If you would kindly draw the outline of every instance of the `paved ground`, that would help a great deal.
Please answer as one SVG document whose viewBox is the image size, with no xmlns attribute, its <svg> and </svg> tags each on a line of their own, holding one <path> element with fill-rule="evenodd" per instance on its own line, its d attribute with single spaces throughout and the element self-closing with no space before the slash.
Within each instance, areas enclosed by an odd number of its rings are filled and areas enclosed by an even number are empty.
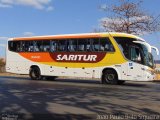
<svg viewBox="0 0 160 120">
<path fill-rule="evenodd" d="M 53 119 L 59 118 L 60 119 L 70 119 L 74 120 L 79 119 L 79 120 L 84 119 L 101 119 L 105 117 L 98 115 L 104 115 L 107 119 L 106 115 L 133 115 L 141 117 L 141 115 L 158 115 L 160 120 L 160 83 L 144 82 L 128 82 L 121 86 L 115 85 L 104 85 L 100 84 L 98 80 L 97 81 L 89 80 L 81 80 L 61 79 L 57 79 L 54 81 L 33 81 L 26 77 L 4 76 L 0 75 L 0 111 L 2 118 L 9 117 L 15 117 L 29 119 L 38 119 L 42 118 L 46 119 L 46 117 Z"/>
</svg>

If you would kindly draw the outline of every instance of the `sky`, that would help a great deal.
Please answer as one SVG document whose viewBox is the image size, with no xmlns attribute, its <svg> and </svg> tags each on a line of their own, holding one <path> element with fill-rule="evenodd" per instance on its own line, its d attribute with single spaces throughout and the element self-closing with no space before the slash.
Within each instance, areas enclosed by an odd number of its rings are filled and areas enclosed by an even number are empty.
<svg viewBox="0 0 160 120">
<path fill-rule="evenodd" d="M 5 57 L 5 48 L 7 41 L 8 38 L 13 37 L 31 36 L 48 35 L 65 34 L 82 33 L 86 33 L 93 32 L 93 30 L 99 27 L 99 22 L 101 18 L 107 17 L 107 13 L 99 9 L 99 6 L 106 4 L 110 6 L 110 5 L 119 3 L 118 2 L 118 0 L 0 0 L 0 57 Z M 160 0 L 153 0 L 144 0 L 143 4 L 142 5 L 142 9 L 148 12 L 153 15 L 158 16 L 160 13 Z M 147 34 L 141 37 L 143 38 L 152 45 L 156 46 L 160 49 L 160 32 L 155 32 L 157 33 Z M 160 56 L 156 56 L 157 58 L 155 59 L 160 59 Z M 137 0 L 133 0 L 131 1 L 135 1 Z"/>
</svg>

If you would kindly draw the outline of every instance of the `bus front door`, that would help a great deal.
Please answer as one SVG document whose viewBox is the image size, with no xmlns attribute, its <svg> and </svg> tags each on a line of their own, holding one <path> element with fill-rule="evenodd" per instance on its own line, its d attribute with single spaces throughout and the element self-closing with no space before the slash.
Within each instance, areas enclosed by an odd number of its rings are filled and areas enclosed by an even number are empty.
<svg viewBox="0 0 160 120">
<path fill-rule="evenodd" d="M 143 68 L 144 70 L 144 65 L 142 65 L 142 60 L 143 62 L 142 55 L 140 48 L 139 48 L 135 46 L 131 46 L 129 51 L 130 53 L 130 60 L 131 60 L 128 64 L 128 75 L 127 75 L 130 80 L 140 80 L 144 78 L 144 72 Z"/>
</svg>

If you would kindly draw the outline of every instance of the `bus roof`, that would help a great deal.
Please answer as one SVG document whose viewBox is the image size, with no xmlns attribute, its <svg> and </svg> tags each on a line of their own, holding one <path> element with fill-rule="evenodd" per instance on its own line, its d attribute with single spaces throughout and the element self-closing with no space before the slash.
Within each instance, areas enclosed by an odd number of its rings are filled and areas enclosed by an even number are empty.
<svg viewBox="0 0 160 120">
<path fill-rule="evenodd" d="M 141 38 L 137 36 L 130 34 L 125 33 L 113 32 L 106 32 L 104 33 L 89 33 L 75 34 L 71 34 L 55 35 L 51 35 L 41 36 L 25 37 L 11 38 L 8 40 L 18 40 L 16 41 L 21 40 L 41 40 L 56 39 L 62 39 L 69 38 L 67 39 L 72 38 L 78 38 L 76 39 L 81 38 L 93 38 L 106 37 L 110 35 L 114 37 L 126 37 L 133 38 L 137 39 L 141 41 L 146 41 Z"/>
</svg>

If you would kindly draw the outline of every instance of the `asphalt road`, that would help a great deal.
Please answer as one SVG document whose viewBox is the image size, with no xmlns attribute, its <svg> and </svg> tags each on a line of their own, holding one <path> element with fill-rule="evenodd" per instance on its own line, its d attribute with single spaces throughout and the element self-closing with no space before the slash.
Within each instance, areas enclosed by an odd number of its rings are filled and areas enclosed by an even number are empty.
<svg viewBox="0 0 160 120">
<path fill-rule="evenodd" d="M 84 80 L 62 79 L 57 79 L 54 81 L 45 81 L 47 80 L 39 81 L 33 81 L 26 77 L 1 76 L 0 77 L 0 109 L 1 119 L 4 119 L 8 117 L 12 118 L 25 119 L 60 119 L 70 119 L 74 120 L 79 119 L 103 119 L 104 117 L 108 118 L 109 115 L 132 115 L 132 119 L 136 119 L 136 117 L 155 115 L 160 118 L 160 83 L 146 82 L 128 82 L 123 85 L 103 85 L 97 80 Z"/>
</svg>

